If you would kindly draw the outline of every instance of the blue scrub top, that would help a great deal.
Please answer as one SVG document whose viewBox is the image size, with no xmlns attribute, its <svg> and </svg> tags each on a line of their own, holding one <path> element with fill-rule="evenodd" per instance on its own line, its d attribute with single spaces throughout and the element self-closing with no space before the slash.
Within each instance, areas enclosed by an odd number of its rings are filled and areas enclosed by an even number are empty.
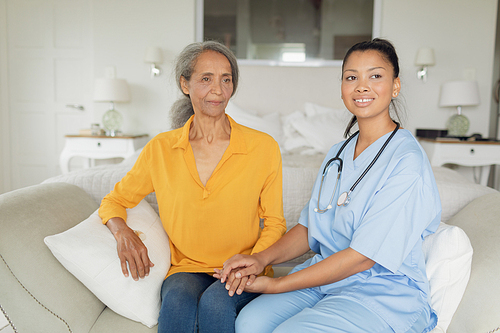
<svg viewBox="0 0 500 333">
<path fill-rule="evenodd" d="M 385 135 L 372 144 L 353 160 L 357 137 L 347 144 L 340 156 L 344 162 L 342 173 L 332 204 L 333 208 L 324 213 L 313 212 L 317 205 L 319 187 L 324 166 L 328 160 L 336 155 L 343 142 L 333 146 L 327 155 L 318 174 L 309 203 L 301 213 L 299 223 L 308 228 L 309 247 L 318 254 L 295 268 L 292 272 L 308 267 L 337 252 L 349 247 L 376 262 L 372 268 L 349 277 L 341 281 L 315 288 L 320 292 L 355 299 L 379 315 L 397 332 L 406 332 L 425 310 L 431 314 L 429 331 L 437 324 L 437 316 L 430 306 L 430 294 L 422 247 L 423 238 L 436 230 L 440 222 L 441 208 L 439 194 L 431 167 L 424 150 L 408 130 L 399 129 L 379 158 L 350 195 L 350 203 L 346 206 L 337 206 L 337 200 L 340 194 L 349 190 L 373 159 L 391 133 Z M 320 209 L 324 209 L 330 201 L 337 175 L 337 167 L 333 166 L 325 178 L 322 190 Z"/>
</svg>

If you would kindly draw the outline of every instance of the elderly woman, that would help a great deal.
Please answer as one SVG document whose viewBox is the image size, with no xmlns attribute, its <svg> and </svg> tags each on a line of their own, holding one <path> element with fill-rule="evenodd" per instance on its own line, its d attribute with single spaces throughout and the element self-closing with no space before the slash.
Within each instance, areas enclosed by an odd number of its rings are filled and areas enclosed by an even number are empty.
<svg viewBox="0 0 500 333">
<path fill-rule="evenodd" d="M 158 332 L 233 332 L 235 319 L 238 313 L 256 294 L 241 292 L 247 281 L 246 277 L 241 279 L 239 291 L 230 298 L 224 284 L 213 277 L 214 269 L 222 269 L 223 262 L 235 254 L 252 254 L 266 249 L 280 238 L 286 230 L 283 214 L 281 157 L 278 144 L 268 135 L 235 123 L 225 112 L 226 105 L 236 89 L 238 81 L 238 69 L 236 59 L 229 49 L 217 42 L 204 42 L 187 45 L 176 61 L 176 80 L 184 96 L 174 104 L 172 111 L 173 123 L 181 127 L 158 135 L 145 146 L 133 168 L 102 201 L 99 214 L 115 237 L 124 275 L 134 279 L 145 278 L 153 267 L 143 243 L 126 224 L 126 209 L 136 206 L 148 193 L 155 192 L 163 225 L 169 237 L 171 253 L 171 267 L 162 286 L 162 304 L 159 319 Z M 269 267 L 263 274 L 272 275 Z M 264 227 L 259 226 L 262 218 Z"/>
</svg>

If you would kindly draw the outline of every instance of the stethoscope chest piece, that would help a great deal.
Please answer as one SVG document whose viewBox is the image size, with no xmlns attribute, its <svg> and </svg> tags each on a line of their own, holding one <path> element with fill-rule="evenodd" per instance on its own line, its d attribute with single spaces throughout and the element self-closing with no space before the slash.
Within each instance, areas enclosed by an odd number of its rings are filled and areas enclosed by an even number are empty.
<svg viewBox="0 0 500 333">
<path fill-rule="evenodd" d="M 337 206 L 346 206 L 348 205 L 350 201 L 350 197 L 349 197 L 347 192 L 343 192 L 339 197 L 337 202 Z"/>
</svg>

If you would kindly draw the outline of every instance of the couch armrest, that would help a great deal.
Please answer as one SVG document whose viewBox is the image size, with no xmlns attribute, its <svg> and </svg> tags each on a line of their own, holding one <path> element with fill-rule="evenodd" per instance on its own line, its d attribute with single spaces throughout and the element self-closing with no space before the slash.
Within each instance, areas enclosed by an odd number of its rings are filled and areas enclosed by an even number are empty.
<svg viewBox="0 0 500 333">
<path fill-rule="evenodd" d="M 496 192 L 482 196 L 474 200 L 448 221 L 449 224 L 458 226 L 464 230 L 469 238 L 474 251 L 472 261 L 471 275 L 465 293 L 448 329 L 449 333 L 474 332 L 490 332 L 500 327 L 500 285 L 498 281 L 500 274 L 500 265 L 499 261 L 500 255 L 500 193 Z"/>
<path fill-rule="evenodd" d="M 38 301 L 65 320 L 74 332 L 88 332 L 105 307 L 92 293 L 67 271 L 55 258 L 43 242 L 44 237 L 67 230 L 88 217 L 99 206 L 83 190 L 73 185 L 62 183 L 56 183 L 32 186 L 0 195 L 0 253 L 5 261 L 0 260 L 0 302 L 19 332 L 60 332 L 67 331 L 65 323 L 44 308 L 24 290 L 23 285 Z"/>
</svg>

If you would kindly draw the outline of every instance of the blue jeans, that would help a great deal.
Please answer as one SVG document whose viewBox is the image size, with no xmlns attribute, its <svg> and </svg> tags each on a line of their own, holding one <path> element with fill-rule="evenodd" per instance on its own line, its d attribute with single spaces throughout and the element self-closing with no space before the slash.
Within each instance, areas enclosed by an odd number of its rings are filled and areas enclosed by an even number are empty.
<svg viewBox="0 0 500 333">
<path fill-rule="evenodd" d="M 163 283 L 161 293 L 162 301 L 158 324 L 158 333 L 175 332 L 202 332 L 235 332 L 235 323 L 236 317 L 242 308 L 248 303 L 259 295 L 244 292 L 240 295 L 229 296 L 224 284 L 217 279 L 205 273 L 177 273 L 168 277 Z"/>
</svg>

